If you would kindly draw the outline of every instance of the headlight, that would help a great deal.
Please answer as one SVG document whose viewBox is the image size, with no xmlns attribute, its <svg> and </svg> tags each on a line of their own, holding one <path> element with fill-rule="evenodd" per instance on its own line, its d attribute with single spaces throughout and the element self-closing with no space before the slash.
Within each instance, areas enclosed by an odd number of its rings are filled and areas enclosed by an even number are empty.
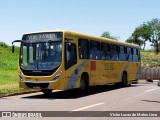
<svg viewBox="0 0 160 120">
<path fill-rule="evenodd" d="M 57 73 L 53 80 L 55 80 L 59 79 L 60 75 L 61 77 L 62 71 L 61 71 Z"/>
</svg>

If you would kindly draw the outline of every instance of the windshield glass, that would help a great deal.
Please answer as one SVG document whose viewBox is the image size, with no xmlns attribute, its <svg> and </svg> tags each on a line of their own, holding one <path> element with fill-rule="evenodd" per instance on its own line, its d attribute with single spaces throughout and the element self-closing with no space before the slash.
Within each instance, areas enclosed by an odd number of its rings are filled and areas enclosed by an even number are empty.
<svg viewBox="0 0 160 120">
<path fill-rule="evenodd" d="M 21 50 L 20 63 L 22 69 L 27 70 L 52 70 L 56 68 L 61 65 L 62 48 L 62 39 L 57 41 L 52 40 L 52 41 L 48 39 L 48 41 L 46 40 L 39 42 L 38 41 L 36 37 L 36 42 L 31 42 L 32 41 L 28 39 L 24 40 L 28 42 L 22 42 L 21 46 Z M 38 35 L 40 35 L 39 33 Z M 31 40 L 33 41 L 33 39 Z"/>
<path fill-rule="evenodd" d="M 45 43 L 29 44 L 24 44 L 22 45 L 21 60 L 21 65 L 22 69 L 29 70 L 51 70 L 57 67 L 61 64 L 61 55 L 62 47 L 61 42 L 53 42 L 51 43 Z"/>
</svg>

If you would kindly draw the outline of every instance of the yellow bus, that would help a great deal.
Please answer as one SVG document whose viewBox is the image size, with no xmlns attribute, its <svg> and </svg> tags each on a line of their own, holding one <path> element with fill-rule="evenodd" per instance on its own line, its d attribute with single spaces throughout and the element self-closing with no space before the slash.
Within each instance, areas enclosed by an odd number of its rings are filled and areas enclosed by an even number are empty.
<svg viewBox="0 0 160 120">
<path fill-rule="evenodd" d="M 40 89 L 44 94 L 48 94 L 52 92 L 52 90 L 66 90 L 75 88 L 79 88 L 81 91 L 85 91 L 89 86 L 101 85 L 110 84 L 119 84 L 123 86 L 131 85 L 133 81 L 139 79 L 141 72 L 140 51 L 140 47 L 136 45 L 117 41 L 115 40 L 83 34 L 71 31 L 65 30 L 56 30 L 52 31 L 41 31 L 37 32 L 27 33 L 23 35 L 22 40 L 16 40 L 12 42 L 12 52 L 14 52 L 14 42 L 21 42 L 20 50 L 18 70 L 18 74 L 20 79 L 19 84 L 20 88 L 35 88 Z"/>
</svg>

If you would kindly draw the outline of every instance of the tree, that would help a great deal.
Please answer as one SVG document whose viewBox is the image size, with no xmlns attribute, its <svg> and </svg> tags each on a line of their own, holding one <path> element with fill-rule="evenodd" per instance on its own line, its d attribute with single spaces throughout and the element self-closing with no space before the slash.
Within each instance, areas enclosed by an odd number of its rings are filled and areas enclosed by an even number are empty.
<svg viewBox="0 0 160 120">
<path fill-rule="evenodd" d="M 146 22 L 145 22 L 136 28 L 132 34 L 132 36 L 127 40 L 125 41 L 128 42 L 137 42 L 137 40 L 143 40 L 143 48 L 144 50 L 146 45 L 146 41 L 147 41 L 151 42 L 153 46 L 157 53 L 158 51 L 159 53 L 160 48 L 159 50 L 160 44 L 160 19 L 157 18 L 150 21 Z"/>
<path fill-rule="evenodd" d="M 125 42 L 137 44 L 137 45 L 142 46 L 143 44 L 143 40 L 138 38 L 139 37 L 134 36 L 132 36 L 128 38 Z"/>
<path fill-rule="evenodd" d="M 110 32 L 106 31 L 102 33 L 101 37 L 112 39 L 117 40 L 120 38 L 116 36 L 112 36 Z"/>
<path fill-rule="evenodd" d="M 150 36 L 150 43 L 151 41 L 153 45 L 157 53 L 158 51 L 159 53 L 159 48 L 160 34 L 160 21 L 157 17 L 156 19 L 152 19 L 154 20 L 148 22 L 148 24 L 152 32 L 152 34 Z"/>
<path fill-rule="evenodd" d="M 9 46 L 4 42 L 0 42 L 0 47 L 8 48 L 7 47 Z"/>
<path fill-rule="evenodd" d="M 134 32 L 132 34 L 133 37 L 142 41 L 143 41 L 143 46 L 144 44 L 143 49 L 144 50 L 146 45 L 146 41 L 149 41 L 150 39 L 150 35 L 151 37 L 152 33 L 151 29 L 147 23 L 143 23 L 143 24 L 136 28 Z"/>
</svg>

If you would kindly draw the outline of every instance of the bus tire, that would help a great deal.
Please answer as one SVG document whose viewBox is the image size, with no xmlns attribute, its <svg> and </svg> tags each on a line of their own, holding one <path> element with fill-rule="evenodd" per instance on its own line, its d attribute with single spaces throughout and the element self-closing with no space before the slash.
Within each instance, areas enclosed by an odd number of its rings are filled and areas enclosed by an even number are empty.
<svg viewBox="0 0 160 120">
<path fill-rule="evenodd" d="M 160 81 L 158 81 L 157 85 L 160 86 Z"/>
<path fill-rule="evenodd" d="M 84 93 L 87 89 L 88 88 L 87 83 L 83 76 L 82 75 L 80 82 L 80 93 Z"/>
<path fill-rule="evenodd" d="M 121 83 L 122 87 L 126 87 L 128 84 L 127 73 L 125 72 L 123 72 L 122 81 Z"/>
<path fill-rule="evenodd" d="M 52 91 L 51 89 L 41 89 L 41 93 L 42 92 L 44 93 L 42 94 L 49 95 L 53 92 Z"/>
</svg>

